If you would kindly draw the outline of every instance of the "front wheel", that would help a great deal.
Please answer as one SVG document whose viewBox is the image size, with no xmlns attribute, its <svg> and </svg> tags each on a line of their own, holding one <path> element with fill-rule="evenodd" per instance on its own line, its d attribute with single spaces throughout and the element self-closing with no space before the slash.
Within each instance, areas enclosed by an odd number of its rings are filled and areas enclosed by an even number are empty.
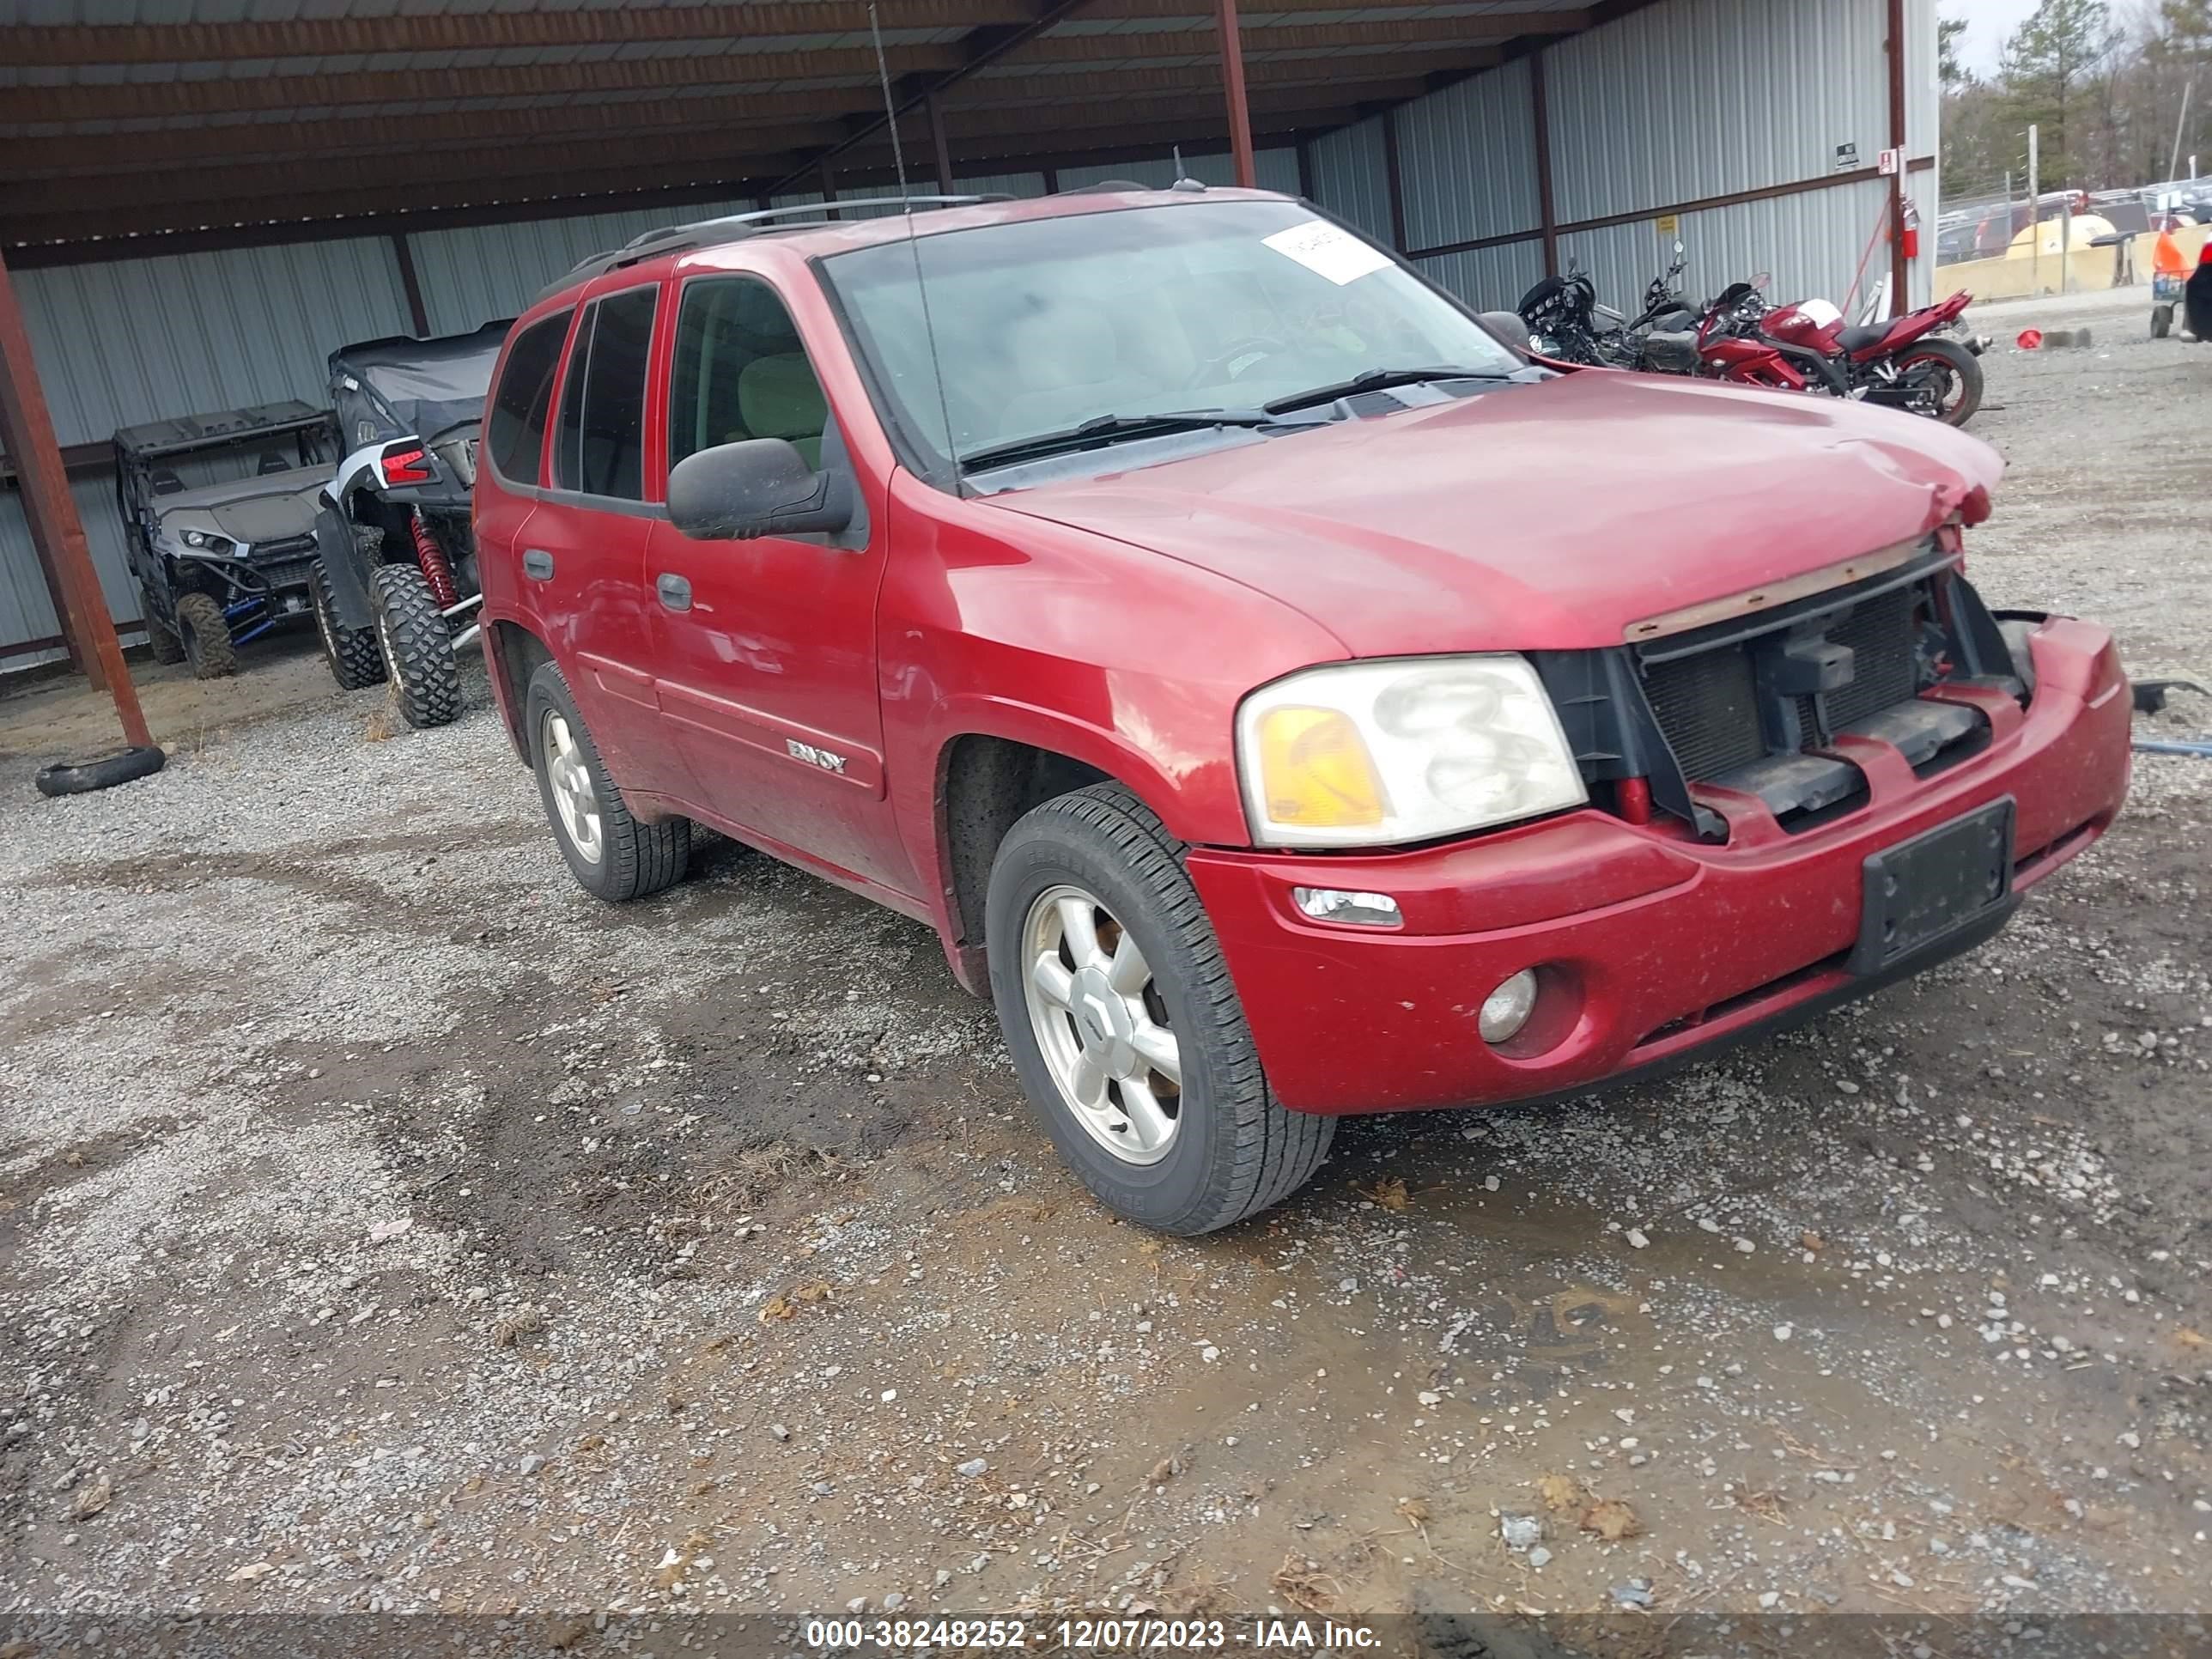
<svg viewBox="0 0 2212 1659">
<path fill-rule="evenodd" d="M 411 565 L 386 565 L 373 571 L 369 584 L 371 606 L 385 669 L 396 688 L 400 712 L 410 727 L 422 728 L 451 723 L 461 714 L 460 674 L 449 627 L 420 568 Z"/>
<path fill-rule="evenodd" d="M 146 631 L 150 654 L 156 664 L 173 665 L 184 661 L 185 655 L 184 642 L 176 632 L 159 619 L 149 588 L 143 581 L 139 586 L 141 614 Z"/>
<path fill-rule="evenodd" d="M 1979 360 L 1966 348 L 1947 339 L 1929 337 L 1907 348 L 1896 364 L 1898 381 L 1910 390 L 1909 409 L 1954 427 L 1963 426 L 1980 405 L 1984 378 Z"/>
<path fill-rule="evenodd" d="M 231 676 L 237 669 L 236 652 L 223 608 L 211 595 L 189 592 L 178 597 L 175 611 L 185 658 L 196 678 L 210 679 Z"/>
<path fill-rule="evenodd" d="M 1290 1111 L 1273 1099 L 1212 929 L 1180 860 L 1180 848 L 1149 810 L 1118 785 L 1100 784 L 1053 799 L 1029 813 L 1009 831 L 994 860 L 986 912 L 988 955 L 995 1006 L 1023 1085 L 1060 1154 L 1094 1195 L 1115 1213 L 1161 1231 L 1190 1236 L 1218 1230 L 1277 1203 L 1304 1183 L 1325 1160 L 1335 1120 Z"/>
</svg>

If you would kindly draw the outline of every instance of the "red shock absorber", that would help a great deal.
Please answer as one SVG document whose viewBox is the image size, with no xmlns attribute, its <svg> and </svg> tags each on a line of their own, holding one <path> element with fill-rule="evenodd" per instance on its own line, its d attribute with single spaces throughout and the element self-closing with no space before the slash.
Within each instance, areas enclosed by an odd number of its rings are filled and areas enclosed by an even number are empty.
<svg viewBox="0 0 2212 1659">
<path fill-rule="evenodd" d="M 410 512 L 409 522 L 420 565 L 439 606 L 447 609 L 459 603 L 459 593 L 449 560 L 427 528 L 419 508 Z"/>
</svg>

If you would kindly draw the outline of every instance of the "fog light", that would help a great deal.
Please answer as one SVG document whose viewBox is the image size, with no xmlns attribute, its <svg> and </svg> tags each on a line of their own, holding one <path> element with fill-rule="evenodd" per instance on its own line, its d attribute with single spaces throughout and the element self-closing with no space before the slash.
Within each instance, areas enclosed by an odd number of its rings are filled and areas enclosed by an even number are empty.
<svg viewBox="0 0 2212 1659">
<path fill-rule="evenodd" d="M 1525 969 L 1514 974 L 1498 986 L 1485 1000 L 1479 1014 L 1479 1029 L 1484 1040 L 1494 1045 L 1508 1042 L 1523 1028 L 1534 1011 L 1539 983 L 1533 970 Z"/>
<path fill-rule="evenodd" d="M 1402 916 L 1395 899 L 1377 893 L 1301 887 L 1293 888 L 1294 901 L 1304 914 L 1317 921 L 1359 926 L 1396 927 L 1402 924 Z"/>
</svg>

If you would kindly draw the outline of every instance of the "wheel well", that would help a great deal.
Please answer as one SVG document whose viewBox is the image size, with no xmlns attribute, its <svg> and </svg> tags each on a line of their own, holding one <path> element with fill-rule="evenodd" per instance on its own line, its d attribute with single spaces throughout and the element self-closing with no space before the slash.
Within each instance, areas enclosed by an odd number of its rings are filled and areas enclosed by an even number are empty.
<svg viewBox="0 0 2212 1659">
<path fill-rule="evenodd" d="M 551 659 L 550 651 L 538 637 L 519 624 L 501 620 L 489 623 L 495 661 L 507 695 L 505 700 L 509 734 L 519 755 L 527 761 L 528 756 L 522 738 L 521 724 L 529 681 L 540 665 Z"/>
<path fill-rule="evenodd" d="M 957 965 L 969 988 L 981 992 L 987 988 L 985 964 L 985 913 L 991 869 L 998 847 L 1015 823 L 1033 808 L 1060 795 L 1109 779 L 1109 775 L 1092 765 L 1056 752 L 994 737 L 970 734 L 956 738 L 946 749 L 939 795 L 945 870 L 959 933 Z"/>
</svg>

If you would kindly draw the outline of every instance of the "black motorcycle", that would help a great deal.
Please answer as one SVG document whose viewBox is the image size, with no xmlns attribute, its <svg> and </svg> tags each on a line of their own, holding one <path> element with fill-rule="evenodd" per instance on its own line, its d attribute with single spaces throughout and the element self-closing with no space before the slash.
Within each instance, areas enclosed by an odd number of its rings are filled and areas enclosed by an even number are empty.
<svg viewBox="0 0 2212 1659">
<path fill-rule="evenodd" d="M 1678 287 L 1686 267 L 1683 246 L 1677 241 L 1669 269 L 1646 286 L 1644 310 L 1632 319 L 1597 301 L 1593 279 L 1571 264 L 1565 276 L 1547 277 L 1523 295 L 1517 312 L 1529 330 L 1531 349 L 1538 355 L 1591 366 L 1674 374 L 1696 373 L 1698 364 L 1695 334 L 1699 313 L 1683 301 Z"/>
</svg>

